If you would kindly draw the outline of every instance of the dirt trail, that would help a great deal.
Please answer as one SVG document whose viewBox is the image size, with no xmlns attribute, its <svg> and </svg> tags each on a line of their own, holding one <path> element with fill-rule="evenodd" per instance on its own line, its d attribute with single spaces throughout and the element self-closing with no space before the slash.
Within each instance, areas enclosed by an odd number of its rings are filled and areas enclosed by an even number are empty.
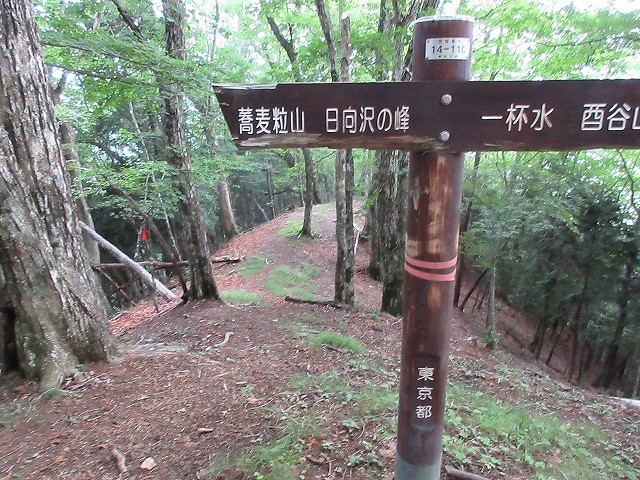
<svg viewBox="0 0 640 480">
<path fill-rule="evenodd" d="M 277 233 L 301 219 L 301 211 L 295 211 L 238 237 L 215 255 L 240 254 L 265 264 L 249 276 L 242 264 L 217 266 L 216 279 L 222 291 L 245 290 L 260 296 L 260 305 L 236 306 L 204 301 L 177 307 L 162 305 L 158 314 L 152 304 L 140 305 L 114 319 L 110 326 L 121 342 L 119 358 L 111 364 L 89 365 L 59 391 L 39 396 L 34 385 L 6 377 L 0 385 L 0 480 L 15 478 L 52 479 L 248 479 L 252 478 L 361 479 L 388 478 L 393 470 L 395 418 L 393 406 L 399 360 L 401 320 L 377 312 L 381 294 L 379 285 L 360 272 L 357 277 L 357 308 L 346 310 L 288 303 L 264 287 L 272 272 L 283 265 L 294 271 L 304 264 L 313 266 L 315 274 L 310 286 L 315 297 L 329 299 L 333 296 L 334 220 L 332 209 L 324 206 L 314 209 L 313 223 L 318 235 L 312 240 L 291 239 Z M 531 402 L 541 401 L 560 417 L 603 424 L 622 446 L 637 441 L 638 411 L 626 405 L 603 401 L 596 393 L 577 391 L 554 375 L 505 352 L 491 353 L 479 346 L 479 319 L 456 316 L 453 327 L 451 379 L 473 385 L 479 390 L 506 399 L 527 395 Z M 528 473 L 516 464 L 487 469 L 471 457 L 465 466 L 491 478 L 528 479 Z M 365 353 L 355 354 L 347 347 L 318 346 L 313 342 L 326 331 L 354 339 L 364 347 Z M 249 447 L 259 448 L 269 462 L 257 473 L 256 467 L 234 463 Z M 527 384 L 503 382 L 510 368 L 529 380 Z M 120 474 L 113 453 L 114 448 L 126 458 L 127 474 Z M 367 263 L 366 247 L 360 246 L 356 265 L 363 270 Z M 151 456 L 156 465 L 151 471 L 140 467 Z M 553 389 L 567 391 L 564 397 L 548 394 Z M 461 466 L 459 460 L 446 456 L 445 463 Z M 612 406 L 597 412 L 591 404 Z M 522 392 L 532 384 L 539 386 L 536 391 Z"/>
</svg>

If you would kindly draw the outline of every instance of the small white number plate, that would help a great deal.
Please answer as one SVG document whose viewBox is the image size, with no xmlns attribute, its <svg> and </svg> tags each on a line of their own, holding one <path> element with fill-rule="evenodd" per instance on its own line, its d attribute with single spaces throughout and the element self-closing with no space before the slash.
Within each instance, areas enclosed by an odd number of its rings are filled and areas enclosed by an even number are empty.
<svg viewBox="0 0 640 480">
<path fill-rule="evenodd" d="M 431 38 L 426 40 L 426 47 L 425 58 L 428 60 L 467 60 L 470 55 L 470 45 L 471 43 L 469 38 Z"/>
</svg>

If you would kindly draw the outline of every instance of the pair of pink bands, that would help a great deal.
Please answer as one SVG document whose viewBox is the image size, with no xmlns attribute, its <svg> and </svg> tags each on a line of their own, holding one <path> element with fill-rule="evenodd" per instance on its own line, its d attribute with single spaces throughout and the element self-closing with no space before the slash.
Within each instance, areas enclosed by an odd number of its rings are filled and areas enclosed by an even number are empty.
<svg viewBox="0 0 640 480">
<path fill-rule="evenodd" d="M 444 262 L 427 262 L 414 259 L 405 254 L 405 271 L 415 277 L 425 280 L 437 282 L 447 282 L 455 280 L 456 271 L 455 267 L 450 273 L 440 273 L 437 271 L 445 270 L 456 266 L 457 262 L 457 255 L 454 259 Z"/>
</svg>

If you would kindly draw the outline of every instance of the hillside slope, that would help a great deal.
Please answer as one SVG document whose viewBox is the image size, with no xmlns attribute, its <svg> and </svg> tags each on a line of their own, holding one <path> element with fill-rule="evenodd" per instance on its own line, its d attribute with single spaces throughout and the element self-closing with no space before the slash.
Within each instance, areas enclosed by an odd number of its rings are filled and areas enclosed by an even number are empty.
<svg viewBox="0 0 640 480">
<path fill-rule="evenodd" d="M 39 396 L 33 386 L 14 378 L 3 379 L 0 389 L 0 479 L 18 478 L 51 479 L 314 479 L 389 479 L 393 471 L 401 319 L 378 313 L 381 288 L 362 273 L 357 274 L 356 309 L 340 309 L 284 302 L 283 295 L 330 300 L 333 294 L 334 212 L 328 205 L 314 208 L 315 239 L 303 240 L 294 237 L 302 212 L 294 211 L 235 239 L 216 255 L 235 254 L 246 256 L 242 263 L 218 266 L 215 277 L 228 303 L 193 302 L 183 306 L 159 305 L 159 314 L 152 303 L 138 306 L 111 321 L 111 328 L 121 341 L 120 357 L 113 364 L 88 366 L 60 390 Z M 456 315 L 453 325 L 444 464 L 479 474 L 489 479 L 638 479 L 640 475 L 640 411 L 626 404 L 572 386 L 511 351 L 519 348 L 505 341 L 506 350 L 486 351 L 479 340 L 480 324 L 474 317 Z M 358 247 L 358 268 L 366 266 L 366 247 Z M 123 454 L 128 472 L 120 473 L 115 459 Z M 151 470 L 141 467 L 148 457 L 156 464 Z"/>
</svg>

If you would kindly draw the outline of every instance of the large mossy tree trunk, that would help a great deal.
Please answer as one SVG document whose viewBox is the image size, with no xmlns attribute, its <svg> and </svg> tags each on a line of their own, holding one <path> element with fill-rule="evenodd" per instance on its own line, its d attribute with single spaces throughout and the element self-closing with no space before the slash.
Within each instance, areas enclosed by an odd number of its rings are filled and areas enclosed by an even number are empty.
<svg viewBox="0 0 640 480">
<path fill-rule="evenodd" d="M 7 297 L 13 310 L 16 348 L 21 372 L 27 377 L 40 380 L 42 389 L 54 388 L 81 363 L 107 360 L 115 347 L 106 325 L 107 317 L 101 291 L 92 273 L 78 220 L 55 121 L 54 110 L 31 5 L 26 0 L 0 0 L 0 268 L 4 273 Z"/>
<path fill-rule="evenodd" d="M 164 131 L 166 138 L 168 163 L 175 169 L 174 186 L 180 195 L 179 207 L 180 221 L 187 247 L 187 255 L 190 267 L 190 284 L 188 298 L 192 299 L 203 298 L 219 299 L 219 294 L 214 280 L 207 235 L 200 205 L 197 197 L 195 184 L 192 175 L 190 158 L 187 151 L 182 122 L 182 97 L 176 87 L 161 81 L 160 86 L 161 94 L 164 100 Z M 185 6 L 181 0 L 163 0 L 163 10 L 166 22 L 166 52 L 169 57 L 179 60 L 185 60 L 186 52 L 184 29 Z"/>
</svg>

